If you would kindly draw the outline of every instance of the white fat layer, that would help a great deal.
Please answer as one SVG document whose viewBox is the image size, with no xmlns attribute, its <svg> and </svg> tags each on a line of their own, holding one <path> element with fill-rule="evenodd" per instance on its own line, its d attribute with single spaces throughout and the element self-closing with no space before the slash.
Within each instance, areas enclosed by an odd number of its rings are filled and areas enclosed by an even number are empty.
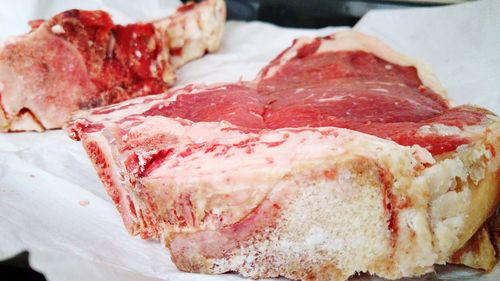
<svg viewBox="0 0 500 281">
<path fill-rule="evenodd" d="M 434 135 L 446 136 L 453 135 L 457 135 L 461 133 L 462 131 L 461 129 L 455 126 L 449 126 L 441 124 L 432 124 L 428 125 L 425 125 L 420 127 L 417 131 L 417 135 L 421 136 Z"/>
<path fill-rule="evenodd" d="M 338 101 L 344 99 L 345 96 L 333 96 L 335 97 L 325 98 L 321 98 L 316 101 L 320 102 L 329 102 Z"/>
<path fill-rule="evenodd" d="M 389 91 L 386 89 L 380 88 L 373 88 L 368 90 L 378 92 L 388 93 Z"/>
<path fill-rule="evenodd" d="M 54 24 L 51 28 L 52 33 L 57 34 L 64 34 L 65 32 L 64 28 L 61 25 L 57 24 L 55 26 Z"/>
<path fill-rule="evenodd" d="M 169 59 L 173 68 L 177 68 L 183 65 L 187 62 L 203 55 L 207 51 L 211 52 L 216 50 L 220 46 L 225 20 L 225 5 L 223 0 L 211 0 L 198 5 L 193 9 L 189 11 L 177 14 L 171 17 L 158 21 L 154 23 L 157 30 L 169 38 L 169 45 L 170 49 L 177 49 L 181 48 L 183 50 L 178 54 L 173 54 Z"/>
<path fill-rule="evenodd" d="M 465 166 L 461 160 L 457 158 L 453 159 L 447 159 L 432 166 L 426 169 L 422 172 L 420 176 L 415 179 L 416 183 L 430 188 L 429 192 L 432 199 L 434 199 L 442 195 L 450 189 L 450 187 L 455 186 L 457 178 L 464 182 L 467 178 L 468 172 Z"/>
<path fill-rule="evenodd" d="M 236 167 L 268 167 L 270 172 L 274 169 L 281 170 L 302 161 L 308 160 L 329 158 L 344 153 L 347 149 L 357 155 L 366 155 L 372 158 L 376 158 L 377 154 L 384 154 L 386 158 L 391 158 L 390 147 L 408 155 L 413 159 L 412 150 L 397 145 L 391 142 L 374 137 L 342 129 L 327 128 L 298 130 L 297 131 L 284 129 L 263 132 L 259 134 L 248 134 L 235 130 L 226 130 L 231 128 L 230 124 L 226 122 L 217 123 L 211 122 L 188 123 L 179 119 L 171 119 L 158 116 L 147 117 L 142 124 L 134 128 L 131 133 L 140 132 L 146 134 L 147 128 L 155 127 L 155 135 L 161 132 L 177 140 L 178 146 L 187 145 L 191 143 L 203 143 L 207 146 L 216 145 L 214 152 L 207 152 L 203 149 L 199 149 L 183 159 L 180 163 L 176 160 L 175 167 L 169 167 L 169 162 L 164 163 L 165 168 L 160 168 L 152 173 L 152 177 L 167 175 L 172 173 L 181 178 L 186 172 L 186 175 L 200 174 L 219 175 L 234 171 Z M 249 140 L 250 144 L 240 148 L 233 145 Z M 228 147 L 228 151 L 222 157 L 220 152 Z M 421 153 L 425 154 L 422 149 L 413 148 Z M 267 163 L 265 159 L 273 159 L 272 163 Z M 267 144 L 281 141 L 279 145 Z M 418 164 L 420 160 L 414 159 L 414 165 Z M 338 132 L 338 136 L 328 131 Z M 241 170 L 254 171 L 250 169 Z"/>
<path fill-rule="evenodd" d="M 443 263 L 460 245 L 459 235 L 464 232 L 469 213 L 471 209 L 472 199 L 472 190 L 468 183 L 472 182 L 474 185 L 478 185 L 485 175 L 488 164 L 494 162 L 488 162 L 492 157 L 491 152 L 483 146 L 465 146 L 459 149 L 460 153 L 455 158 L 445 159 L 422 171 L 420 175 L 413 180 L 411 190 L 415 190 L 428 195 L 429 205 L 429 216 L 430 222 L 434 235 L 434 250 L 438 257 L 436 263 Z"/>
<path fill-rule="evenodd" d="M 347 276 L 357 271 L 365 271 L 368 264 L 377 259 L 382 259 L 390 254 L 390 236 L 385 221 L 381 195 L 374 186 L 359 186 L 353 182 L 353 176 L 348 170 L 340 170 L 338 177 L 331 181 L 305 181 L 299 176 L 292 181 L 283 183 L 273 189 L 268 197 L 284 199 L 283 189 L 288 194 L 293 194 L 275 228 L 270 231 L 266 230 L 242 244 L 236 251 L 230 259 L 217 259 L 212 261 L 214 265 L 214 271 L 219 272 L 230 270 L 238 271 L 245 276 L 257 276 L 263 272 L 282 272 L 289 271 L 296 264 L 306 267 L 314 266 L 321 267 L 323 263 L 333 263 Z M 348 214 L 345 216 L 338 216 L 339 213 Z M 369 235 L 373 240 L 364 239 Z M 359 255 L 360 251 L 366 254 Z M 349 219 L 353 217 L 357 220 Z"/>
<path fill-rule="evenodd" d="M 147 163 L 147 159 L 158 152 L 157 150 L 149 150 L 151 151 L 140 152 L 136 152 L 137 158 L 138 156 L 139 171 L 144 171 L 146 163 Z"/>
<path fill-rule="evenodd" d="M 378 161 L 395 175 L 412 171 L 430 158 L 427 151 L 418 147 L 406 147 L 372 136 L 344 129 L 334 128 L 265 130 L 257 134 L 241 132 L 227 122 L 203 122 L 193 123 L 179 118 L 173 119 L 160 116 L 145 117 L 141 124 L 134 127 L 129 131 L 129 136 L 138 136 L 146 141 L 160 138 L 170 140 L 160 149 L 170 149 L 182 155 L 169 157 L 142 179 L 142 184 L 146 186 L 165 186 L 165 190 L 173 194 L 196 190 L 190 197 L 196 210 L 201 211 L 195 215 L 200 221 L 204 214 L 205 208 L 214 208 L 223 215 L 225 224 L 237 221 L 250 210 L 279 182 L 287 175 L 297 170 L 306 170 L 313 166 L 324 165 L 327 170 L 346 157 L 364 157 Z M 208 229 L 213 229 L 220 225 L 219 221 L 204 220 L 198 227 Z M 142 151 L 135 149 L 135 153 L 139 153 L 140 167 L 144 166 L 151 151 Z M 228 195 L 226 200 L 217 199 L 223 194 Z M 163 209 L 170 209 L 170 204 Z M 417 159 L 416 155 L 424 155 Z M 183 152 L 189 149 L 189 154 Z M 167 198 L 174 195 L 164 195 Z M 160 148 L 156 147 L 154 153 Z"/>
<path fill-rule="evenodd" d="M 157 77 L 158 73 L 157 74 L 157 70 L 158 72 L 157 67 L 155 63 L 152 63 L 150 66 L 150 71 L 153 76 Z"/>
<path fill-rule="evenodd" d="M 427 268 L 427 269 L 431 268 L 437 259 L 437 255 L 434 251 L 432 243 L 433 239 L 432 231 L 429 226 L 427 212 L 426 208 L 418 208 L 415 205 L 415 208 L 408 208 L 401 210 L 398 214 L 399 227 L 398 244 L 400 251 L 396 251 L 395 259 L 399 261 L 399 270 L 402 272 L 411 272 L 415 270 L 415 267 Z M 412 243 L 407 242 L 412 239 Z"/>
</svg>

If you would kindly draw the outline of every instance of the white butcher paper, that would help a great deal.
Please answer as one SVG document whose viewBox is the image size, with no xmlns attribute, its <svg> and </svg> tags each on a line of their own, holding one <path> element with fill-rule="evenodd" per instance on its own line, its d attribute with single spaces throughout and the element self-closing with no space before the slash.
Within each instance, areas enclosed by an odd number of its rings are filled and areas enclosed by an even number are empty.
<svg viewBox="0 0 500 281">
<path fill-rule="evenodd" d="M 233 274 L 216 275 L 212 276 L 179 272 L 170 260 L 168 252 L 157 242 L 146 241 L 128 235 L 113 204 L 107 195 L 80 143 L 71 140 L 60 130 L 41 133 L 18 133 L 0 134 L 0 261 L 25 250 L 30 252 L 30 264 L 45 275 L 49 281 L 101 281 L 206 280 L 211 281 L 244 280 L 240 276 Z M 448 91 L 449 96 L 458 104 L 467 103 L 479 105 L 500 114 L 500 0 L 484 0 L 476 2 L 444 7 L 375 11 L 368 13 L 354 28 L 358 30 L 376 36 L 398 51 L 417 58 L 430 64 Z M 291 43 L 295 37 L 327 35 L 343 28 L 333 27 L 313 30 L 283 28 L 260 22 L 247 23 L 230 21 L 227 25 L 223 44 L 220 51 L 190 63 L 178 71 L 178 86 L 194 83 L 230 82 L 253 79 L 259 70 Z M 116 23 L 123 23 L 158 18 L 172 13 L 180 2 L 156 0 L 126 1 L 108 0 L 52 0 L 17 0 L 13 1 L 0 1 L 0 38 L 4 39 L 30 30 L 25 22 L 32 19 L 48 18 L 56 13 L 70 8 L 103 9 L 111 13 Z M 453 266 L 438 267 L 438 273 L 426 276 L 425 280 L 500 280 L 500 264 L 491 274 L 481 274 L 477 271 Z M 382 280 L 364 275 L 351 280 Z"/>
</svg>

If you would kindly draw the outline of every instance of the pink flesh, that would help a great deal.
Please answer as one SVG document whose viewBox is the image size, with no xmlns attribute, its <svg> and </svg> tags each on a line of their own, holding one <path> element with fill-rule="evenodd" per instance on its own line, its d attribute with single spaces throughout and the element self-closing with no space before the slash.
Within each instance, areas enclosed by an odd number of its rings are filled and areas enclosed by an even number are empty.
<svg viewBox="0 0 500 281">
<path fill-rule="evenodd" d="M 142 113 L 142 115 L 149 116 L 159 115 L 169 117 L 178 117 L 197 122 L 207 121 L 209 122 L 225 120 L 240 126 L 252 128 L 265 128 L 266 125 L 263 120 L 264 105 L 268 103 L 269 98 L 258 94 L 255 89 L 241 85 L 234 84 L 215 88 L 197 94 L 181 95 L 173 102 L 167 105 L 156 106 Z"/>
<path fill-rule="evenodd" d="M 414 67 L 404 67 L 386 62 L 379 58 L 366 52 L 358 51 L 329 52 L 316 54 L 314 49 L 309 49 L 307 44 L 300 49 L 306 49 L 307 51 L 299 51 L 296 57 L 286 62 L 286 64 L 279 67 L 279 71 L 268 78 L 265 78 L 259 81 L 259 91 L 267 93 L 271 93 L 287 89 L 293 89 L 315 85 L 329 85 L 334 81 L 340 78 L 353 78 L 353 81 L 368 81 L 373 80 L 379 82 L 383 82 L 402 83 L 411 88 L 417 88 L 422 84 Z M 277 63 L 275 62 L 267 66 L 262 72 L 267 73 Z M 387 69 L 387 65 L 391 65 L 391 69 Z M 352 87 L 354 83 L 347 83 Z"/>
</svg>

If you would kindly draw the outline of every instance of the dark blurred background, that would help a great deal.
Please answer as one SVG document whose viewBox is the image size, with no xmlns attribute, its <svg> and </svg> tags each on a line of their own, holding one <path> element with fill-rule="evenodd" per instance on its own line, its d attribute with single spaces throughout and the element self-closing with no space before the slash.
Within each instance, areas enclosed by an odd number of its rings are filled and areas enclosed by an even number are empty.
<svg viewBox="0 0 500 281">
<path fill-rule="evenodd" d="M 226 0 L 228 8 L 228 19 L 248 21 L 255 20 L 270 22 L 281 26 L 290 27 L 316 28 L 339 25 L 352 26 L 368 11 L 374 9 L 389 9 L 411 7 L 434 6 L 465 2 L 468 0 L 387 0 L 383 1 L 379 0 L 356 0 L 352 1 L 348 0 Z M 184 3 L 188 0 L 182 0 Z"/>
<path fill-rule="evenodd" d="M 44 281 L 46 280 L 42 274 L 37 272 L 30 268 L 28 261 L 28 252 L 23 252 L 9 259 L 0 262 L 0 281 Z"/>
<path fill-rule="evenodd" d="M 364 0 L 349 1 L 347 0 L 226 0 L 227 4 L 228 19 L 233 20 L 251 21 L 256 20 L 268 22 L 287 27 L 314 28 L 319 28 L 327 26 L 352 26 L 367 12 L 373 9 L 387 9 L 444 5 L 464 2 L 468 0 L 388 0 L 384 1 Z M 28 263 L 28 253 L 24 252 L 14 257 L 4 261 L 0 261 L 0 281 L 45 281 L 43 275 L 31 269 Z M 186 0 L 182 0 L 182 2 L 189 2 Z"/>
</svg>

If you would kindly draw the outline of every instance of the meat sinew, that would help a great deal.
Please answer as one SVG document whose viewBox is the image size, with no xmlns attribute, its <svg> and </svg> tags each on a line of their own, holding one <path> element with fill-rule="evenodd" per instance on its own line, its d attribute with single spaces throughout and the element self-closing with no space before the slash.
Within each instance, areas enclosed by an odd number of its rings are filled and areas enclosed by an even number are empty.
<svg viewBox="0 0 500 281">
<path fill-rule="evenodd" d="M 134 97 L 162 93 L 175 82 L 175 69 L 189 61 L 216 50 L 220 45 L 225 18 L 225 4 L 223 0 L 208 0 L 198 4 L 191 3 L 180 7 L 174 14 L 166 18 L 152 22 L 124 25 L 114 25 L 109 14 L 102 11 L 93 11 L 71 10 L 60 13 L 47 21 L 39 20 L 31 22 L 32 32 L 7 42 L 0 50 L 0 131 L 21 131 L 30 130 L 41 131 L 48 129 L 61 128 L 72 112 L 115 103 Z"/>
<path fill-rule="evenodd" d="M 347 30 L 322 38 L 300 38 L 262 70 L 254 81 L 214 85 L 192 85 L 160 95 L 143 97 L 115 105 L 78 113 L 66 127 L 70 136 L 82 142 L 108 192 L 119 211 L 129 232 L 147 238 L 159 238 L 170 250 L 174 263 L 183 271 L 217 273 L 233 271 L 255 278 L 284 276 L 292 279 L 311 280 L 344 280 L 357 272 L 367 272 L 387 278 L 421 275 L 432 270 L 434 264 L 456 262 L 488 270 L 495 264 L 494 241 L 483 224 L 498 207 L 500 174 L 500 120 L 487 110 L 471 106 L 450 107 L 442 87 L 427 66 L 394 51 L 376 39 Z M 463 257 L 479 257 L 472 263 Z M 478 253 L 471 248 L 487 250 Z"/>
</svg>

